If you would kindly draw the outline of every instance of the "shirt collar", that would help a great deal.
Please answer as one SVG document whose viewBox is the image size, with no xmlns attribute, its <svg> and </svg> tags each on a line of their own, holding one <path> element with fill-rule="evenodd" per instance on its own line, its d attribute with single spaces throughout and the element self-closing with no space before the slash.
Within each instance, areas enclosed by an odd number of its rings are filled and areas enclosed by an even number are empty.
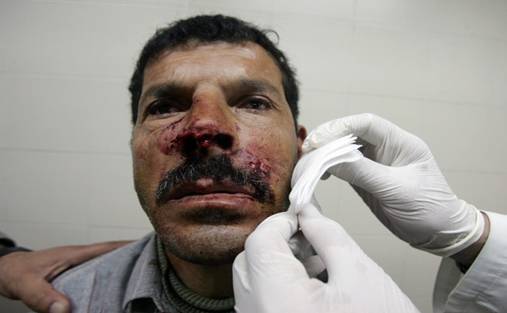
<svg viewBox="0 0 507 313">
<path fill-rule="evenodd" d="M 156 236 L 154 233 L 137 259 L 132 272 L 128 281 L 122 307 L 125 312 L 132 312 L 132 306 L 137 302 L 143 301 L 144 303 L 147 299 L 151 299 L 153 303 L 160 312 L 166 312 L 170 310 L 170 307 L 163 292 L 162 283 L 161 279 L 163 278 L 157 256 L 156 241 Z"/>
</svg>

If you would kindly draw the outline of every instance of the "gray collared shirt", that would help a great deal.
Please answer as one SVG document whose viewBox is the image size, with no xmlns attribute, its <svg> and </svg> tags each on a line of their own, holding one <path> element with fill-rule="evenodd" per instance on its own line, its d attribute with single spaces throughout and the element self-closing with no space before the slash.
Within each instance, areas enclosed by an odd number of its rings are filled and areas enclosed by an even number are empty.
<svg viewBox="0 0 507 313">
<path fill-rule="evenodd" d="M 120 312 L 135 313 L 152 313 L 159 312 L 176 313 L 176 311 L 167 300 L 163 292 L 161 270 L 157 258 L 156 242 L 154 233 L 152 233 L 135 242 L 78 266 L 64 273 L 53 281 L 53 286 L 68 296 L 72 304 L 73 313 L 82 313 L 86 312 L 93 313 L 105 312 L 110 313 Z"/>
</svg>

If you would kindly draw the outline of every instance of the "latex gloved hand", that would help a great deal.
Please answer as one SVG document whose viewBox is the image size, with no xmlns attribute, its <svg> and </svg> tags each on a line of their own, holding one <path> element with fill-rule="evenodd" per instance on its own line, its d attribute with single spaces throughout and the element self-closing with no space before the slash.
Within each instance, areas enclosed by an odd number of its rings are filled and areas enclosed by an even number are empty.
<svg viewBox="0 0 507 313">
<path fill-rule="evenodd" d="M 95 244 L 79 246 L 66 246 L 31 252 L 14 252 L 4 256 L 0 257 L 0 294 L 11 299 L 18 299 L 22 301 L 29 307 L 36 312 L 53 313 L 66 313 L 70 312 L 70 305 L 65 296 L 53 289 L 49 282 L 60 273 L 73 266 L 77 265 L 90 259 L 110 251 L 126 244 L 129 241 L 118 241 L 116 242 L 107 242 Z"/>
<path fill-rule="evenodd" d="M 452 192 L 440 170 L 428 146 L 419 138 L 388 121 L 372 114 L 359 114 L 330 121 L 318 127 L 309 134 L 303 145 L 303 151 L 308 152 L 347 134 L 353 134 L 359 138 L 364 147 L 363 153 L 365 157 L 356 162 L 340 164 L 329 169 L 328 172 L 350 183 L 381 222 L 397 236 L 415 247 L 442 256 L 448 256 L 458 253 L 478 240 L 484 231 L 484 219 L 481 213 L 473 206 L 460 199 Z"/>
<path fill-rule="evenodd" d="M 233 279 L 236 304 L 235 308 L 238 313 L 318 312 L 323 313 L 331 312 L 392 313 L 406 313 L 419 312 L 417 309 L 383 270 L 362 252 L 359 247 L 337 223 L 321 215 L 315 206 L 308 204 L 299 214 L 299 222 L 303 233 L 323 261 L 320 265 L 321 269 L 325 266 L 328 273 L 328 282 L 323 282 L 310 276 L 302 263 L 294 257 L 287 242 L 298 229 L 297 216 L 288 212 L 276 214 L 262 222 L 246 241 L 245 250 L 236 257 L 233 267 Z M 314 258 L 314 270 L 317 265 Z"/>
</svg>

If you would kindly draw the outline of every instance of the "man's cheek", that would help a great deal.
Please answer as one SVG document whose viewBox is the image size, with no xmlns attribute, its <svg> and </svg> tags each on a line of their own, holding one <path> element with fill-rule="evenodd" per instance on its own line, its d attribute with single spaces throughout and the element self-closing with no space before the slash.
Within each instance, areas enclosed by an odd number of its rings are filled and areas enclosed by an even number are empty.
<svg viewBox="0 0 507 313">
<path fill-rule="evenodd" d="M 156 146 L 156 137 L 151 135 L 146 136 L 140 136 L 136 137 L 132 144 L 134 175 L 136 189 L 140 198 L 142 197 L 145 202 L 152 202 L 160 181 L 165 174 L 167 170 L 166 160 Z"/>
<path fill-rule="evenodd" d="M 171 122 L 155 131 L 151 135 L 158 149 L 161 153 L 165 155 L 169 155 L 177 153 L 179 148 L 178 141 L 178 135 L 182 132 L 184 116 L 175 121 Z"/>
<path fill-rule="evenodd" d="M 264 180 L 275 189 L 282 188 L 288 183 L 290 178 L 295 156 L 291 156 L 291 152 L 284 150 L 283 145 L 269 143 L 271 144 L 260 143 L 254 142 L 256 143 L 250 143 L 243 149 L 238 152 L 238 158 L 249 170 Z"/>
<path fill-rule="evenodd" d="M 262 150 L 257 144 L 251 144 L 246 147 L 239 150 L 235 153 L 234 157 L 237 161 L 237 166 L 245 169 L 249 172 L 262 179 L 267 181 L 270 179 L 272 172 L 272 163 L 269 157 L 263 155 Z"/>
</svg>

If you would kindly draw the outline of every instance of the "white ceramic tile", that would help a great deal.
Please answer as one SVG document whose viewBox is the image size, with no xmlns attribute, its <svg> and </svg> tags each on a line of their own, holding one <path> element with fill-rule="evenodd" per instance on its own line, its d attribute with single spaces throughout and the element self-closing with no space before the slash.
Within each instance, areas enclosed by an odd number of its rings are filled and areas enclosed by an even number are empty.
<svg viewBox="0 0 507 313">
<path fill-rule="evenodd" d="M 419 29 L 429 29 L 432 23 L 435 15 L 436 1 L 432 0 L 425 1 L 409 0 L 386 0 L 382 1 L 370 0 L 357 0 L 356 9 L 356 20 L 362 23 L 374 23 L 381 27 L 387 27 L 395 29 L 411 31 Z"/>
<path fill-rule="evenodd" d="M 188 5 L 190 12 L 193 12 L 212 11 L 216 13 L 233 14 L 241 14 L 240 11 L 258 12 L 262 12 L 270 14 L 281 15 L 288 13 L 304 14 L 311 17 L 319 16 L 330 17 L 338 19 L 353 19 L 354 15 L 354 10 L 355 0 L 319 0 L 318 2 L 306 0 L 300 1 L 286 1 L 288 0 L 276 1 L 262 0 L 253 2 L 249 1 L 220 0 L 216 1 L 196 0 L 190 0 Z"/>
<path fill-rule="evenodd" d="M 481 105 L 504 105 L 507 92 L 504 86 L 507 82 L 507 42 L 469 37 L 455 37 L 447 35 L 441 35 L 430 38 L 430 54 L 432 79 L 435 85 L 430 98 L 453 102 L 474 103 Z"/>
<path fill-rule="evenodd" d="M 353 239 L 357 242 L 364 252 L 376 263 L 398 284 L 403 280 L 403 271 L 402 271 L 404 259 L 408 249 L 406 244 L 402 242 L 398 239 L 391 235 L 352 235 Z"/>
<path fill-rule="evenodd" d="M 507 174 L 503 173 L 483 173 L 470 170 L 468 171 L 445 171 L 444 173 L 447 180 L 453 191 L 462 199 L 474 205 L 479 209 L 489 211 L 507 214 L 507 195 L 505 191 L 505 186 L 507 186 Z"/>
<path fill-rule="evenodd" d="M 505 40 L 507 36 L 505 31 L 507 24 L 505 17 L 507 10 L 507 2 L 500 0 L 495 0 L 486 2 L 478 0 L 458 0 L 446 1 L 430 0 L 426 1 L 410 0 L 387 0 L 383 1 L 367 0 L 358 0 L 356 8 L 356 20 L 361 23 L 372 23 L 380 27 L 396 29 L 408 32 L 421 31 L 459 36 L 465 35 L 470 36 Z"/>
<path fill-rule="evenodd" d="M 320 17 L 329 17 L 337 19 L 353 19 L 355 12 L 355 6 L 356 0 L 321 0 L 317 1 L 307 0 L 292 1 L 288 0 L 278 0 L 274 2 L 275 6 L 274 10 L 278 13 L 283 14 L 287 12 L 302 14 L 306 15 L 308 19 L 315 19 L 315 16 Z"/>
<path fill-rule="evenodd" d="M 94 0 L 35 0 L 41 2 L 47 2 L 63 4 L 68 3 L 75 3 L 91 5 L 99 6 L 103 5 L 122 6 L 147 7 L 162 7 L 185 8 L 188 4 L 188 0 L 105 0 L 98 2 Z"/>
<path fill-rule="evenodd" d="M 272 25 L 274 14 L 272 9 L 273 5 L 272 1 L 263 0 L 254 2 L 250 1 L 241 1 L 221 0 L 217 1 L 195 0 L 190 0 L 189 3 L 186 15 L 188 17 L 203 14 L 220 14 L 235 17 L 253 24 L 262 29 L 272 29 Z"/>
<path fill-rule="evenodd" d="M 0 37 L 3 44 L 0 55 L 6 65 L 5 70 L 11 72 L 50 73 L 82 75 L 96 77 L 129 77 L 133 69 L 133 65 L 142 46 L 153 33 L 156 28 L 169 23 L 186 12 L 186 6 L 167 5 L 163 7 L 150 5 L 115 5 L 110 3 L 60 2 L 39 2 L 17 1 L 9 4 L 8 13 L 1 18 Z"/>
<path fill-rule="evenodd" d="M 246 19 L 248 16 L 252 17 L 257 14 L 263 13 L 272 14 L 274 9 L 274 2 L 269 0 L 249 1 L 223 0 L 210 1 L 204 0 L 189 0 L 188 7 L 188 11 L 190 14 L 209 13 L 224 14 Z M 250 22 L 256 22 L 255 20 Z"/>
<path fill-rule="evenodd" d="M 26 247 L 35 250 L 43 249 L 58 246 L 66 245 L 87 244 L 88 227 L 84 225 L 70 224 L 36 222 L 20 222 L 0 220 L 0 229 L 16 241 L 18 245 Z"/>
<path fill-rule="evenodd" d="M 6 211 L 6 218 L 17 221 L 40 223 L 62 223 L 85 224 L 90 202 L 89 198 L 91 178 L 89 174 L 91 168 L 88 156 L 76 154 L 67 154 L 25 151 L 14 151 L 2 150 L 0 157 L 0 170 L 5 178 L 2 192 L 3 206 Z"/>
<path fill-rule="evenodd" d="M 412 248 L 408 248 L 404 261 L 402 273 L 402 280 L 398 283 L 400 288 L 405 292 L 421 312 L 432 312 L 432 293 L 437 271 L 440 263 L 441 258 L 422 251 L 417 250 Z"/>
<path fill-rule="evenodd" d="M 306 15 L 285 13 L 278 15 L 272 26 L 280 34 L 280 47 L 285 52 L 296 71 L 303 88 L 342 92 L 347 91 L 351 74 L 352 52 L 350 48 L 354 29 L 353 23 L 349 21 L 342 21 L 324 17 L 310 18 Z"/>
<path fill-rule="evenodd" d="M 495 107 L 468 105 L 458 105 L 443 103 L 436 103 L 428 102 L 421 117 L 424 123 L 424 129 L 418 135 L 427 142 L 442 169 L 467 170 L 506 173 L 507 169 L 504 159 L 507 148 L 507 142 L 505 138 L 507 131 L 507 125 L 505 121 L 507 111 L 506 107 Z"/>
<path fill-rule="evenodd" d="M 493 0 L 489 1 L 473 0 L 462 1 L 458 0 L 452 0 L 450 1 L 436 1 L 437 4 L 433 13 L 434 17 L 434 27 L 435 29 L 487 38 L 507 39 L 507 21 L 505 17 L 507 10 L 507 3 L 502 0 Z"/>
<path fill-rule="evenodd" d="M 432 88 L 431 75 L 430 69 L 428 43 L 427 37 L 421 33 L 407 33 L 383 30 L 375 28 L 358 26 L 355 33 L 351 50 L 353 69 L 350 78 L 350 92 L 378 95 L 401 96 L 412 98 L 427 98 Z"/>
<path fill-rule="evenodd" d="M 408 98 L 384 96 L 379 96 L 359 94 L 352 94 L 350 97 L 350 114 L 372 113 L 377 115 L 390 121 L 406 130 L 415 134 L 419 134 L 423 127 L 423 123 L 421 119 L 421 113 L 426 105 L 427 101 L 421 100 L 416 100 Z"/>
<path fill-rule="evenodd" d="M 433 312 L 433 305 L 432 286 L 430 289 L 426 290 L 424 294 L 413 294 L 404 290 L 402 290 L 416 307 L 418 308 L 419 312 Z"/>
<path fill-rule="evenodd" d="M 131 128 L 130 123 L 130 106 L 125 82 L 39 77 L 10 77 L 6 75 L 0 75 L 0 98 L 3 103 L 0 107 L 0 132 L 5 135 L 0 140 L 0 147 L 19 148 L 104 152 L 128 154 Z"/>
<path fill-rule="evenodd" d="M 338 118 L 349 115 L 349 95 L 323 91 L 307 89 L 302 89 L 300 93 L 301 95 L 299 104 L 300 108 L 300 116 L 299 123 L 305 126 L 309 131 L 321 124 L 332 119 Z"/>
<path fill-rule="evenodd" d="M 152 231 L 152 228 L 146 227 L 142 228 L 126 227 L 117 227 L 95 226 L 91 226 L 89 232 L 88 240 L 91 242 L 98 242 L 116 240 L 136 240 L 141 238 Z"/>
<path fill-rule="evenodd" d="M 152 227 L 140 205 L 134 188 L 132 174 L 132 163 L 130 157 L 122 156 L 113 156 L 101 155 L 93 157 L 93 167 L 89 173 L 92 184 L 90 188 L 89 198 L 90 206 L 88 213 L 88 218 L 90 225 L 98 226 L 118 226 L 141 227 Z"/>
<path fill-rule="evenodd" d="M 390 235 L 389 231 L 380 223 L 352 188 L 346 183 L 331 176 L 328 180 L 319 182 L 316 192 L 316 196 L 322 208 L 325 215 L 333 219 L 343 226 L 350 234 L 357 235 Z"/>
</svg>

